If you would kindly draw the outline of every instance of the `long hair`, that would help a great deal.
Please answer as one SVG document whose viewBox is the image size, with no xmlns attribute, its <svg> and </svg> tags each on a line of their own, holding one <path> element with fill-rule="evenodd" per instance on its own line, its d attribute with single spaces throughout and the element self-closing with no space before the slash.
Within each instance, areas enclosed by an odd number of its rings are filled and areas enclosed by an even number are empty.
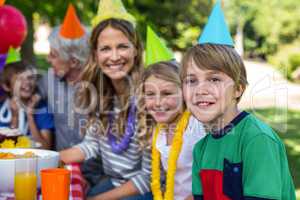
<svg viewBox="0 0 300 200">
<path fill-rule="evenodd" d="M 118 129 L 119 137 L 121 137 L 125 128 L 127 119 L 130 96 L 132 95 L 139 96 L 137 93 L 137 89 L 140 84 L 142 72 L 143 74 L 142 55 L 143 49 L 142 44 L 138 35 L 132 24 L 127 21 L 118 19 L 109 19 L 100 23 L 93 29 L 90 40 L 90 46 L 91 50 L 87 65 L 84 69 L 81 75 L 81 81 L 84 87 L 80 87 L 78 94 L 77 104 L 84 108 L 88 106 L 91 108 L 89 112 L 89 118 L 90 124 L 96 123 L 98 119 L 100 119 L 101 127 L 105 129 L 98 132 L 102 135 L 105 135 L 108 124 L 108 114 L 113 111 L 114 107 L 113 102 L 113 97 L 117 95 L 110 79 L 103 73 L 96 60 L 96 52 L 98 45 L 98 37 L 105 28 L 110 27 L 121 31 L 129 40 L 134 46 L 137 52 L 134 61 L 134 65 L 128 74 L 128 85 L 127 89 L 122 97 L 119 97 L 122 109 L 116 122 Z M 144 136 L 146 132 L 145 129 L 146 118 L 143 110 L 139 109 L 142 105 L 138 105 L 137 114 L 137 123 L 136 130 L 139 138 Z M 95 89 L 93 91 L 90 86 Z M 141 139 L 141 143 L 143 143 L 143 139 Z M 96 92 L 97 96 L 94 95 Z"/>
</svg>

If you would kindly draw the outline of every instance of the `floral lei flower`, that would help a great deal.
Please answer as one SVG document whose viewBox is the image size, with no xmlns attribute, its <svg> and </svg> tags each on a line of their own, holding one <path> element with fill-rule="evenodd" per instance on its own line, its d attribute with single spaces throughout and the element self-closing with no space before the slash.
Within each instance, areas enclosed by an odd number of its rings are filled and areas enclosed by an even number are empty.
<svg viewBox="0 0 300 200">
<path fill-rule="evenodd" d="M 135 101 L 133 97 L 130 102 L 130 107 L 128 116 L 127 121 L 127 125 L 125 131 L 125 132 L 119 142 L 117 142 L 117 138 L 112 134 L 112 127 L 113 119 L 113 115 L 110 115 L 109 118 L 109 122 L 108 137 L 108 141 L 110 145 L 113 152 L 117 154 L 121 154 L 123 151 L 127 150 L 131 141 L 131 137 L 134 135 L 136 123 L 136 110 Z"/>
<path fill-rule="evenodd" d="M 166 183 L 166 190 L 164 196 L 161 190 L 160 175 L 160 154 L 156 147 L 156 141 L 162 125 L 158 124 L 155 129 L 155 131 L 152 142 L 152 174 L 151 187 L 155 200 L 174 200 L 174 182 L 177 164 L 177 160 L 179 156 L 183 142 L 182 138 L 185 130 L 188 124 L 190 113 L 187 111 L 185 111 L 178 122 L 176 126 L 175 132 L 170 152 L 168 160 L 167 178 Z"/>
<path fill-rule="evenodd" d="M 32 145 L 31 141 L 28 137 L 24 136 L 20 136 L 18 137 L 16 143 L 14 140 L 10 139 L 6 139 L 1 143 L 0 144 L 0 148 L 28 148 L 32 147 Z"/>
</svg>

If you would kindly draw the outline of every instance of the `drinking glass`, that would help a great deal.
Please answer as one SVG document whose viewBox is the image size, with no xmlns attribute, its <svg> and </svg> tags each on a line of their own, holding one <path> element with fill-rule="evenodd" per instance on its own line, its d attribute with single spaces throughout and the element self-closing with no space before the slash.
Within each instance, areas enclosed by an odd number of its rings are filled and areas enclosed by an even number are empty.
<svg viewBox="0 0 300 200">
<path fill-rule="evenodd" d="M 15 179 L 14 183 L 15 199 L 18 200 L 36 200 L 37 194 L 37 158 L 21 158 L 15 160 Z"/>
</svg>

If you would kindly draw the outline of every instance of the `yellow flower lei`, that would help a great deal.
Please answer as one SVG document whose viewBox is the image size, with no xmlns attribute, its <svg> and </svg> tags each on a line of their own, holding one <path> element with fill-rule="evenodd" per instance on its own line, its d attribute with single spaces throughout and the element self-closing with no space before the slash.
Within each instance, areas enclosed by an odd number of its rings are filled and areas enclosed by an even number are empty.
<svg viewBox="0 0 300 200">
<path fill-rule="evenodd" d="M 156 140 L 162 126 L 161 124 L 158 124 L 155 129 L 155 131 L 152 142 L 152 174 L 151 187 L 154 198 L 154 200 L 174 200 L 174 181 L 176 170 L 177 164 L 177 160 L 179 156 L 183 142 L 182 137 L 185 130 L 188 124 L 190 113 L 186 110 L 181 117 L 179 121 L 176 126 L 175 132 L 168 160 L 167 180 L 166 183 L 166 190 L 164 195 L 162 194 L 160 180 L 160 154 L 156 147 Z"/>
<path fill-rule="evenodd" d="M 13 141 L 15 140 L 10 139 L 6 139 L 1 143 L 0 144 L 0 148 L 29 148 L 33 145 L 31 145 L 31 141 L 28 137 L 24 136 L 20 136 L 17 138 L 17 142 Z"/>
</svg>

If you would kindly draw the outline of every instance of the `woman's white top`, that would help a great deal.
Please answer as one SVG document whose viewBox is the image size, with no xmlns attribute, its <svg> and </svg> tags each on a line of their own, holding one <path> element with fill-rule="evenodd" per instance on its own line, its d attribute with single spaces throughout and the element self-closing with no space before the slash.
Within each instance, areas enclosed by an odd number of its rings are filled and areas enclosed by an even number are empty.
<svg viewBox="0 0 300 200">
<path fill-rule="evenodd" d="M 194 146 L 199 140 L 205 136 L 205 131 L 202 123 L 192 116 L 189 118 L 189 123 L 183 135 L 183 142 L 181 150 L 179 157 L 177 161 L 177 168 L 175 178 L 174 195 L 174 199 L 179 200 L 183 200 L 187 197 L 192 194 L 192 172 L 193 150 Z M 171 146 L 168 146 L 167 143 L 166 132 L 162 132 L 159 133 L 156 144 L 156 147 L 160 153 L 161 157 L 161 162 L 164 170 L 167 171 L 168 165 L 168 161 L 169 153 Z"/>
</svg>

